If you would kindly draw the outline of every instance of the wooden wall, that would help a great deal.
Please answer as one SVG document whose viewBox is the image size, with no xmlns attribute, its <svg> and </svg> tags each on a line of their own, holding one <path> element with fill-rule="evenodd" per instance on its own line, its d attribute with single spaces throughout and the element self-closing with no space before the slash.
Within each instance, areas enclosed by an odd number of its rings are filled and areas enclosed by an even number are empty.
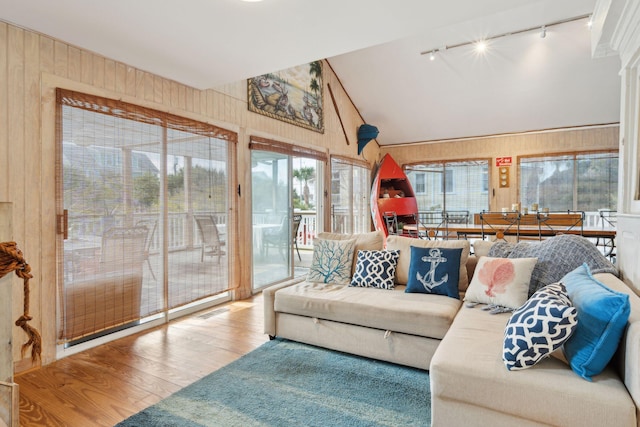
<svg viewBox="0 0 640 427">
<path fill-rule="evenodd" d="M 33 270 L 31 305 L 32 324 L 42 332 L 44 344 L 43 364 L 55 361 L 56 323 L 56 282 L 59 276 L 56 264 L 57 238 L 55 224 L 57 210 L 55 202 L 55 88 L 60 87 L 117 99 L 215 124 L 237 132 L 239 139 L 236 155 L 238 164 L 237 181 L 243 188 L 242 197 L 237 197 L 232 205 L 238 212 L 234 219 L 241 241 L 250 241 L 251 220 L 250 205 L 251 162 L 248 147 L 249 136 L 253 134 L 325 150 L 330 153 L 358 159 L 356 131 L 362 120 L 330 68 L 325 63 L 324 72 L 325 94 L 324 102 L 325 130 L 322 134 L 249 112 L 247 106 L 246 79 L 211 90 L 198 90 L 25 29 L 0 21 L 0 202 L 13 202 L 13 236 L 24 253 Z M 239 286 L 237 298 L 250 295 L 250 248 L 237 247 L 233 277 Z M 17 372 L 29 368 L 31 361 L 20 358 L 19 349 L 24 337 L 21 330 L 14 328 L 14 360 Z M 13 281 L 13 319 L 22 311 L 22 287 Z M 348 145 L 326 86 L 328 82 L 332 87 L 340 115 L 350 140 Z M 364 151 L 366 159 L 377 160 L 379 147 L 373 142 Z"/>
<path fill-rule="evenodd" d="M 397 146 L 385 146 L 381 148 L 381 155 L 388 153 L 401 165 L 419 161 L 442 160 L 481 159 L 490 159 L 489 188 L 496 191 L 491 191 L 490 210 L 498 211 L 503 207 L 509 207 L 519 200 L 518 191 L 519 187 L 517 169 L 518 156 L 542 155 L 578 151 L 590 151 L 618 149 L 619 125 L 612 126 L 528 133 L 431 143 L 412 144 Z M 512 157 L 513 164 L 509 169 L 509 188 L 499 188 L 498 172 L 496 165 L 496 157 Z"/>
</svg>

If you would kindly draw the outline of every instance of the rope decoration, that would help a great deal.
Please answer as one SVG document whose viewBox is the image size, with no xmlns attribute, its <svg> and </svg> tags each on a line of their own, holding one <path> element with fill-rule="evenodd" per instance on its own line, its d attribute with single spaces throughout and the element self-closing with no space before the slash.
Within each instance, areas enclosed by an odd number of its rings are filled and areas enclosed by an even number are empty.
<svg viewBox="0 0 640 427">
<path fill-rule="evenodd" d="M 23 279 L 24 306 L 23 315 L 16 320 L 15 325 L 21 327 L 30 339 L 21 347 L 21 353 L 23 357 L 27 349 L 31 346 L 31 358 L 34 363 L 40 360 L 42 346 L 40 333 L 33 327 L 27 324 L 32 318 L 29 314 L 29 301 L 30 297 L 29 280 L 34 276 L 30 274 L 31 268 L 24 258 L 22 253 L 15 242 L 0 242 L 0 278 L 13 271 L 19 277 Z"/>
</svg>

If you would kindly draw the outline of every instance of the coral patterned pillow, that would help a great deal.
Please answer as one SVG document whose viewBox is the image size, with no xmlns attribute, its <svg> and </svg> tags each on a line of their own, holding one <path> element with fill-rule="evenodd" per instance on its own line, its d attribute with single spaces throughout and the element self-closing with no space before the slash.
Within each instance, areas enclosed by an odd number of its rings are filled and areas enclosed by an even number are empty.
<svg viewBox="0 0 640 427">
<path fill-rule="evenodd" d="M 311 266 L 307 275 L 307 282 L 324 283 L 331 283 L 343 285 L 348 285 L 351 280 L 351 266 L 352 264 L 355 239 L 343 240 L 327 240 L 326 239 L 314 239 L 314 248 L 312 262 Z"/>
<path fill-rule="evenodd" d="M 532 273 L 538 258 L 519 258 L 515 259 L 505 258 L 480 257 L 471 282 L 465 294 L 464 301 L 494 305 L 515 309 L 525 303 L 528 297 L 528 291 Z"/>
</svg>

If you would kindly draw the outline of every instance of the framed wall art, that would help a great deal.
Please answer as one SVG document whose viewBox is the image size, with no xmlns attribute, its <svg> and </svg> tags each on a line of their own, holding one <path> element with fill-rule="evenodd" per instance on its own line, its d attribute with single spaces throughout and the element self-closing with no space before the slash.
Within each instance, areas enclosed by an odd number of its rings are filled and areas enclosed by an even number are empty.
<svg viewBox="0 0 640 427">
<path fill-rule="evenodd" d="M 321 61 L 315 61 L 310 63 L 248 79 L 248 107 L 250 111 L 319 132 L 324 134 L 323 107 L 323 74 Z"/>
</svg>

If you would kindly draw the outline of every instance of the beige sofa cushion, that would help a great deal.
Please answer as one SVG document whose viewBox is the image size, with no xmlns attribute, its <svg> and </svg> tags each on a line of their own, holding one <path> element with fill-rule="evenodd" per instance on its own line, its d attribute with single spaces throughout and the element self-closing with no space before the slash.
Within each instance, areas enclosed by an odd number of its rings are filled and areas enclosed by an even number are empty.
<svg viewBox="0 0 640 427">
<path fill-rule="evenodd" d="M 489 250 L 490 252 L 491 247 L 495 242 L 491 241 L 481 240 L 475 240 L 473 243 L 474 253 L 477 258 L 481 257 L 482 256 L 488 256 Z"/>
<path fill-rule="evenodd" d="M 331 284 L 304 282 L 278 290 L 275 295 L 275 311 L 335 321 L 339 322 L 439 339 L 445 335 L 461 304 L 460 300 L 445 296 L 425 294 L 405 293 L 405 286 L 398 286 L 393 290 L 353 287 Z"/>
<path fill-rule="evenodd" d="M 636 426 L 636 408 L 624 385 L 611 367 L 589 382 L 575 374 L 566 364 L 554 358 L 548 358 L 531 368 L 519 371 L 508 371 L 501 358 L 504 332 L 510 313 L 493 315 L 479 309 L 462 306 L 446 336 L 440 344 L 432 360 L 430 371 L 433 421 L 435 425 L 448 425 L 455 417 L 455 401 L 460 403 L 460 409 L 467 406 L 489 409 L 482 425 L 492 425 L 491 413 L 499 417 L 506 414 L 544 425 Z"/>
<path fill-rule="evenodd" d="M 346 234 L 322 232 L 317 235 L 318 238 L 329 240 L 346 240 L 354 238 L 356 239 L 353 255 L 352 268 L 352 276 L 355 271 L 356 266 L 357 254 L 359 250 L 382 250 L 384 247 L 384 235 L 382 231 L 353 234 Z"/>
<path fill-rule="evenodd" d="M 392 235 L 387 237 L 387 249 L 392 250 L 400 250 L 400 255 L 397 266 L 396 275 L 396 284 L 406 285 L 408 281 L 408 276 L 411 257 L 411 246 L 420 247 L 463 248 L 460 261 L 459 291 L 463 292 L 468 288 L 469 280 L 467 273 L 466 264 L 470 251 L 470 243 L 466 240 L 426 240 Z"/>
</svg>

